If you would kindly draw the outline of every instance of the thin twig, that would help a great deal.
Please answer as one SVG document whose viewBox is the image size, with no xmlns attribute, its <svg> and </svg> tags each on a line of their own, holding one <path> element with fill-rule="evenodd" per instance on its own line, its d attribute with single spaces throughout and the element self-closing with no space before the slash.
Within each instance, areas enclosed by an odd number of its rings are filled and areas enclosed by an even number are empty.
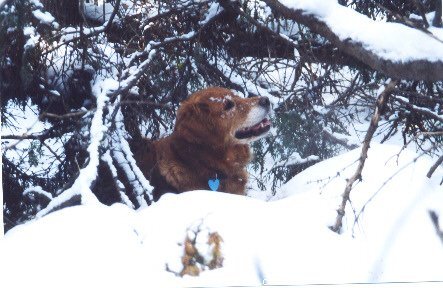
<svg viewBox="0 0 443 288">
<path fill-rule="evenodd" d="M 361 216 L 365 210 L 368 204 L 374 200 L 374 199 L 385 186 L 395 177 L 410 165 L 414 163 L 416 163 L 417 160 L 423 156 L 433 148 L 431 148 L 426 151 L 420 154 L 409 162 L 404 165 L 384 181 L 368 200 L 366 201 L 360 210 L 357 214 L 354 220 L 354 226 L 357 224 Z M 401 150 L 397 156 L 401 153 Z M 402 149 L 403 150 L 404 146 Z"/>
<path fill-rule="evenodd" d="M 43 141 L 40 142 L 54 155 L 54 156 L 61 164 L 63 161 L 51 147 Z"/>
<path fill-rule="evenodd" d="M 65 114 L 57 114 L 44 112 L 39 116 L 39 120 L 43 120 L 45 118 L 53 118 L 61 120 L 62 119 L 73 118 L 77 117 L 81 117 L 90 111 L 75 111 L 77 112 L 73 112 Z"/>
<path fill-rule="evenodd" d="M 341 204 L 337 210 L 337 214 L 336 221 L 335 225 L 330 227 L 331 230 L 335 232 L 340 232 L 342 227 L 342 223 L 345 212 L 346 205 L 350 198 L 349 198 L 353 185 L 357 180 L 361 180 L 362 176 L 361 174 L 367 157 L 367 153 L 373 136 L 378 126 L 378 124 L 381 115 L 385 109 L 390 94 L 397 84 L 399 82 L 396 80 L 391 80 L 380 95 L 377 100 L 375 110 L 368 129 L 363 142 L 362 150 L 360 155 L 359 162 L 358 166 L 354 174 L 348 179 L 342 198 Z"/>
<path fill-rule="evenodd" d="M 432 165 L 428 172 L 426 176 L 429 178 L 431 178 L 433 174 L 437 168 L 437 167 L 443 163 L 443 155 L 441 155 L 437 161 Z"/>
<path fill-rule="evenodd" d="M 443 244 L 443 232 L 440 226 L 439 221 L 439 217 L 434 210 L 429 210 L 429 214 L 432 222 L 436 231 L 437 234 L 442 242 Z"/>
<path fill-rule="evenodd" d="M 419 26 L 408 18 L 394 11 L 393 11 L 386 7 L 380 4 L 376 4 L 379 8 L 390 14 L 396 18 L 400 23 L 423 32 L 440 42 L 442 42 L 439 38 L 435 37 L 427 28 L 430 26 L 424 28 Z"/>
<path fill-rule="evenodd" d="M 125 101 L 121 101 L 116 105 L 143 105 L 152 107 L 157 108 L 161 108 L 172 109 L 171 105 L 167 104 L 144 100 L 136 101 L 138 100 L 123 100 Z"/>
</svg>

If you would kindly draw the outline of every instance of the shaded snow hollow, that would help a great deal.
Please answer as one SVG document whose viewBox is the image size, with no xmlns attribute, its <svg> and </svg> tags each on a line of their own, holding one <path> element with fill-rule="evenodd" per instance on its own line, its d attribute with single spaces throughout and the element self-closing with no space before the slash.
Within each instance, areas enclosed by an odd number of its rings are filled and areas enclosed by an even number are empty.
<svg viewBox="0 0 443 288">
<path fill-rule="evenodd" d="M 331 232 L 327 227 L 335 221 L 335 212 L 345 185 L 345 179 L 354 172 L 360 149 L 321 162 L 300 173 L 285 185 L 273 200 L 267 202 L 247 197 L 209 191 L 195 191 L 177 195 L 167 194 L 151 206 L 135 211 L 119 203 L 109 207 L 96 203 L 64 209 L 32 222 L 18 226 L 8 232 L 2 242 L 0 283 L 5 287 L 202 287 L 240 285 L 260 286 L 264 282 L 269 285 L 289 284 L 443 280 L 443 244 L 437 236 L 427 211 L 431 209 L 443 216 L 443 189 L 439 182 L 443 176 L 443 169 L 439 166 L 431 180 L 424 176 L 433 162 L 424 156 L 415 161 L 417 153 L 407 150 L 396 156 L 402 147 L 391 145 L 375 145 L 369 151 L 369 155 L 363 174 L 363 181 L 357 184 L 350 195 L 356 214 L 388 178 L 397 173 L 395 177 L 384 186 L 366 207 L 358 223 L 354 225 L 354 213 L 349 205 L 345 219 L 345 231 L 340 235 Z M 223 239 L 221 251 L 224 259 L 222 268 L 203 271 L 199 277 L 179 277 L 165 269 L 166 265 L 173 271 L 181 270 L 182 243 L 189 234 L 188 228 L 201 224 L 205 231 L 218 232 Z"/>
</svg>

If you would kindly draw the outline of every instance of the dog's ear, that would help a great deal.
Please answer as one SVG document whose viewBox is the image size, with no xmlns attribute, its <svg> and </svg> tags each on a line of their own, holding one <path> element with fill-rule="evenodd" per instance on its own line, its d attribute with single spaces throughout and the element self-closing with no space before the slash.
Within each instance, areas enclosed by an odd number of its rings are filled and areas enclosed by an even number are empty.
<svg viewBox="0 0 443 288">
<path fill-rule="evenodd" d="M 186 127 L 189 125 L 193 126 L 200 123 L 200 116 L 204 113 L 202 109 L 206 109 L 198 107 L 198 103 L 194 103 L 182 102 L 177 112 L 176 118 L 176 122 L 175 127 L 182 126 Z M 205 108 L 209 110 L 209 107 Z"/>
<path fill-rule="evenodd" d="M 201 102 L 195 103 L 190 103 L 182 102 L 182 104 L 179 108 L 177 112 L 177 117 L 176 122 L 178 123 L 183 121 L 187 121 L 184 119 L 194 118 L 199 116 L 203 114 L 209 114 L 210 110 L 209 104 Z"/>
<path fill-rule="evenodd" d="M 196 103 L 194 108 L 197 112 L 198 113 L 209 114 L 210 110 L 209 104 L 208 103 L 200 102 L 198 103 Z"/>
<path fill-rule="evenodd" d="M 180 104 L 180 106 L 177 111 L 177 118 L 176 122 L 178 123 L 192 119 L 198 117 L 199 112 L 199 108 L 194 103 L 190 103 L 185 101 Z"/>
<path fill-rule="evenodd" d="M 194 113 L 195 111 L 195 115 L 199 116 L 202 115 L 208 115 L 211 111 L 208 103 L 201 102 L 197 102 L 197 103 L 192 104 L 192 109 Z"/>
<path fill-rule="evenodd" d="M 208 103 L 201 102 L 193 103 L 188 102 L 184 103 L 182 103 L 177 112 L 176 122 L 174 130 L 179 136 L 187 139 L 192 142 L 205 141 L 207 142 L 209 137 L 208 133 L 214 130 L 213 126 L 213 122 L 211 121 L 211 117 L 208 117 L 210 113 L 210 107 Z"/>
</svg>

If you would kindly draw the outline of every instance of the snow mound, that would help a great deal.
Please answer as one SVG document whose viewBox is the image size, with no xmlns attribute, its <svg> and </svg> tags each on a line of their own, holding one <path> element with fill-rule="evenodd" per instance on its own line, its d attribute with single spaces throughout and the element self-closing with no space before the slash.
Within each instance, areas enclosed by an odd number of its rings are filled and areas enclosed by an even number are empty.
<svg viewBox="0 0 443 288">
<path fill-rule="evenodd" d="M 151 206 L 135 211 L 119 203 L 109 207 L 97 203 L 64 209 L 10 230 L 6 235 L 1 247 L 2 263 L 0 281 L 7 287 L 23 286 L 42 287 L 184 287 L 213 287 L 240 285 L 290 285 L 314 283 L 342 283 L 359 282 L 443 280 L 443 248 L 428 214 L 430 208 L 440 216 L 443 211 L 443 189 L 439 184 L 443 171 L 441 167 L 437 169 L 432 180 L 424 177 L 433 161 L 425 156 L 418 158 L 415 152 L 404 150 L 397 159 L 399 146 L 377 145 L 370 149 L 362 180 L 351 193 L 352 206 L 348 205 L 343 234 L 339 235 L 329 230 L 327 226 L 334 222 L 341 194 L 345 186 L 345 179 L 354 171 L 360 150 L 356 150 L 319 163 L 306 170 L 287 183 L 273 201 L 267 202 L 247 197 L 209 191 L 195 191 L 177 195 L 167 194 Z M 206 238 L 198 241 L 195 227 L 209 235 L 216 232 L 223 240 L 220 250 L 223 262 L 220 268 L 203 270 L 198 277 L 185 275 L 181 277 L 169 271 L 180 271 L 183 267 L 183 243 L 188 239 L 194 239 L 202 256 L 211 254 Z M 353 208 L 357 213 L 387 179 L 396 174 L 366 206 L 355 226 Z"/>
</svg>

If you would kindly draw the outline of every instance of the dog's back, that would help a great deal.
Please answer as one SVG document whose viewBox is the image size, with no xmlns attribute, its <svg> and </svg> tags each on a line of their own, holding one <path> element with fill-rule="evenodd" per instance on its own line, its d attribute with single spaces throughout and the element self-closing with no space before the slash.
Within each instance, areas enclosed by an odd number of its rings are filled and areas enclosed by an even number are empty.
<svg viewBox="0 0 443 288">
<path fill-rule="evenodd" d="M 170 184 L 162 174 L 160 170 L 159 163 L 159 159 L 160 154 L 157 150 L 163 151 L 168 149 L 169 144 L 166 138 L 155 141 L 145 138 L 141 138 L 136 146 L 134 153 L 134 157 L 140 169 L 143 173 L 146 179 L 148 179 L 151 185 L 154 188 L 152 192 L 153 197 L 153 201 L 157 201 L 162 195 L 168 192 L 175 193 L 180 193 L 177 189 Z"/>
</svg>

